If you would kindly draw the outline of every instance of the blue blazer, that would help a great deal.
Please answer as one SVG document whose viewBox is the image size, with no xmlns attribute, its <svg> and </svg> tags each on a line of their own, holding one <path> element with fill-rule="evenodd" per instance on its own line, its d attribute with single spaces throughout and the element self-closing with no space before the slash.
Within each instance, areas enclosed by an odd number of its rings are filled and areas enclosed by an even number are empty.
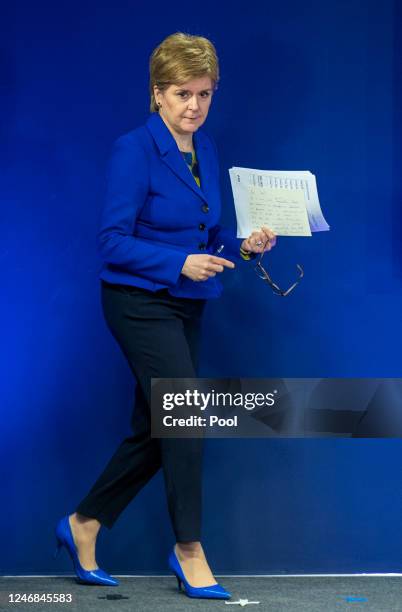
<svg viewBox="0 0 402 612">
<path fill-rule="evenodd" d="M 224 244 L 223 257 L 241 259 L 239 250 L 242 240 L 236 238 L 234 233 L 218 225 L 221 209 L 218 160 L 215 142 L 200 128 L 192 135 L 199 167 L 201 189 L 197 184 L 168 128 L 158 113 L 152 113 L 145 124 L 118 138 L 114 145 L 108 169 L 106 199 L 97 240 L 98 250 L 104 262 L 99 277 L 111 283 L 119 283 L 141 287 L 153 291 L 167 287 L 171 295 L 192 298 L 205 298 L 218 297 L 223 289 L 217 275 L 205 281 L 195 282 L 182 275 L 181 271 L 187 255 L 199 253 L 214 253 L 220 245 Z"/>
</svg>

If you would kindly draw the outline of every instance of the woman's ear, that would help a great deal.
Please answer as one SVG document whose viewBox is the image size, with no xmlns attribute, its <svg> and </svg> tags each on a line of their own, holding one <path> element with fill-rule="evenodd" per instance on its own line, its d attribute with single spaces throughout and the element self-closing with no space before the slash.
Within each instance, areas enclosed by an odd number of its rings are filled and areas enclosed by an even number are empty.
<svg viewBox="0 0 402 612">
<path fill-rule="evenodd" d="M 161 93 L 159 89 L 156 85 L 154 85 L 153 90 L 155 100 L 158 106 L 160 101 L 159 99 L 158 101 L 158 96 L 160 96 L 160 92 Z"/>
</svg>

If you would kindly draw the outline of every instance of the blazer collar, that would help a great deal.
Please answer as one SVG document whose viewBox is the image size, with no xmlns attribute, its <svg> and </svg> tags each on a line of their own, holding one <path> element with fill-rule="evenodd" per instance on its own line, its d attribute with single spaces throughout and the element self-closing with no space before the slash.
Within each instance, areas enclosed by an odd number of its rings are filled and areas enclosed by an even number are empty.
<svg viewBox="0 0 402 612">
<path fill-rule="evenodd" d="M 201 189 L 197 184 L 185 162 L 173 136 L 164 122 L 159 113 L 155 112 L 150 115 L 146 123 L 146 125 L 152 136 L 160 152 L 162 159 L 180 179 L 184 181 L 195 193 L 208 203 L 208 189 L 211 185 L 212 176 L 211 169 L 211 157 L 208 151 L 210 144 L 207 136 L 199 129 L 193 134 L 193 140 L 200 172 Z"/>
</svg>

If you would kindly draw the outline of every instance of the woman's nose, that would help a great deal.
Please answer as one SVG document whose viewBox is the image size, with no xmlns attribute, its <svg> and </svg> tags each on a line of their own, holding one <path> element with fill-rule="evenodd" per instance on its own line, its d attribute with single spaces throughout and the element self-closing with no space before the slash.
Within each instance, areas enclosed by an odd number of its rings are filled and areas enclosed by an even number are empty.
<svg viewBox="0 0 402 612">
<path fill-rule="evenodd" d="M 189 101 L 189 108 L 193 110 L 198 109 L 198 101 L 196 96 L 195 95 L 191 97 Z"/>
</svg>

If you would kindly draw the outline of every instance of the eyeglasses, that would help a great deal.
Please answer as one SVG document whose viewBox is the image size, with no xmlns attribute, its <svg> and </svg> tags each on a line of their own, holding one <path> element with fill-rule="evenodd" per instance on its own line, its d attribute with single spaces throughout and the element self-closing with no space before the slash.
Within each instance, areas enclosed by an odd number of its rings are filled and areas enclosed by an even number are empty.
<svg viewBox="0 0 402 612">
<path fill-rule="evenodd" d="M 262 261 L 265 251 L 262 251 L 259 258 L 257 263 L 254 268 L 258 276 L 267 282 L 271 287 L 274 293 L 283 297 L 287 296 L 298 284 L 303 276 L 304 276 L 304 272 L 302 268 L 299 264 L 295 264 L 298 270 L 299 277 L 287 290 L 283 290 L 275 283 L 273 281 L 269 274 L 266 270 L 262 265 Z M 265 249 L 266 242 L 264 246 Z"/>
</svg>

